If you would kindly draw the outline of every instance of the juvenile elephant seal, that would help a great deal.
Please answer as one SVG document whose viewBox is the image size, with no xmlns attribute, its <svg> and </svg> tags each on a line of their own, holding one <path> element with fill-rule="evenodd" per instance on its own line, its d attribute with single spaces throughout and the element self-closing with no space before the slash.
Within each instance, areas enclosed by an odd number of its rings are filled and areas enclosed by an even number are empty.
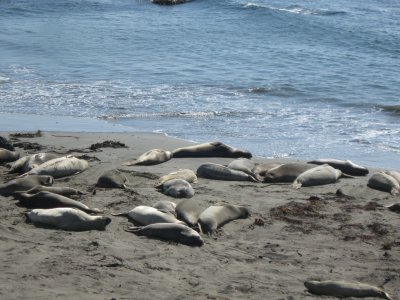
<svg viewBox="0 0 400 300">
<path fill-rule="evenodd" d="M 197 170 L 197 176 L 204 178 L 220 180 L 235 181 L 249 181 L 258 182 L 258 180 L 252 176 L 241 171 L 234 170 L 229 168 L 222 165 L 211 163 L 201 164 Z"/>
<path fill-rule="evenodd" d="M 214 142 L 206 143 L 197 145 L 179 148 L 172 151 L 174 158 L 201 157 L 217 157 L 236 158 L 243 157 L 247 158 L 251 158 L 252 154 L 248 151 L 235 148 L 229 146 L 221 142 Z"/>
<path fill-rule="evenodd" d="M 106 188 L 122 188 L 126 189 L 127 187 L 126 182 L 127 184 L 128 180 L 124 174 L 121 171 L 117 170 L 111 170 L 104 172 L 98 179 L 98 180 L 96 184 L 97 187 Z"/>
<path fill-rule="evenodd" d="M 198 220 L 200 215 L 204 210 L 204 208 L 200 206 L 198 201 L 197 200 L 189 199 L 185 199 L 178 203 L 175 210 L 177 215 L 178 219 L 183 221 L 189 225 L 191 227 L 199 226 L 198 225 Z"/>
<path fill-rule="evenodd" d="M 29 156 L 24 156 L 13 162 L 6 165 L 9 168 L 8 173 L 24 173 L 23 169 L 26 162 L 30 159 L 31 155 L 27 155 Z"/>
<path fill-rule="evenodd" d="M 55 178 L 59 178 L 74 175 L 82 172 L 86 170 L 89 166 L 87 160 L 79 159 L 73 156 L 64 156 L 66 157 L 61 157 L 50 160 L 34 168 L 28 172 L 20 176 L 23 176 L 35 174 L 40 175 L 50 175 Z"/>
<path fill-rule="evenodd" d="M 181 179 L 185 180 L 190 183 L 197 183 L 197 177 L 195 173 L 192 170 L 188 169 L 181 169 L 179 170 L 163 176 L 161 177 L 160 177 L 155 186 L 157 187 L 161 187 L 166 181 L 174 179 Z"/>
<path fill-rule="evenodd" d="M 11 162 L 18 160 L 20 155 L 19 154 L 19 153 L 5 149 L 0 148 L 0 164 Z"/>
<path fill-rule="evenodd" d="M 61 195 L 49 192 L 43 191 L 35 194 L 21 193 L 15 194 L 15 196 L 19 201 L 22 206 L 29 208 L 42 208 L 40 209 L 63 207 L 69 207 L 76 208 L 90 214 L 98 214 L 103 212 L 98 209 L 91 209 L 87 206 L 80 202 Z"/>
<path fill-rule="evenodd" d="M 31 176 L 20 178 L 15 179 L 8 182 L 0 185 L 0 195 L 6 196 L 10 196 L 11 195 L 15 192 L 22 191 L 26 191 L 36 186 L 40 185 L 49 186 L 53 184 L 54 180 L 55 179 L 51 176 L 47 175 L 31 175 Z"/>
<path fill-rule="evenodd" d="M 343 281 L 306 281 L 304 284 L 307 289 L 311 293 L 318 295 L 332 296 L 340 298 L 349 297 L 363 298 L 368 297 L 378 297 L 391 300 L 392 299 L 389 294 L 385 292 L 381 289 L 377 287 L 362 283 L 351 283 Z"/>
<path fill-rule="evenodd" d="M 258 179 L 258 175 L 253 172 L 253 171 L 257 164 L 249 159 L 245 158 L 238 158 L 240 159 L 233 160 L 233 161 L 229 163 L 227 167 L 234 170 L 241 171 L 251 176 Z"/>
<path fill-rule="evenodd" d="M 199 217 L 199 221 L 201 228 L 204 233 L 212 233 L 218 228 L 233 220 L 246 218 L 250 216 L 250 213 L 248 209 L 244 207 L 235 205 L 224 205 L 222 206 L 211 206 L 206 209 L 201 213 Z"/>
<path fill-rule="evenodd" d="M 105 227 L 111 222 L 110 218 L 102 216 L 92 216 L 78 209 L 66 207 L 61 208 L 43 209 L 34 209 L 26 214 L 27 219 L 37 225 L 45 225 L 65 230 L 74 231 L 99 230 L 105 230 Z"/>
<path fill-rule="evenodd" d="M 15 151 L 15 149 L 13 145 L 5 138 L 1 136 L 0 137 L 0 148 L 6 149 L 10 151 Z"/>
<path fill-rule="evenodd" d="M 195 193 L 193 188 L 190 183 L 185 180 L 181 179 L 171 179 L 173 180 L 166 181 L 162 186 L 162 192 L 166 195 L 168 195 L 177 198 L 189 198 L 193 197 Z"/>
<path fill-rule="evenodd" d="M 67 187 L 62 187 L 46 186 L 38 185 L 26 191 L 25 192 L 25 193 L 30 194 L 35 194 L 39 192 L 49 192 L 60 195 L 65 196 L 82 195 L 86 194 L 86 193 L 73 188 Z"/>
<path fill-rule="evenodd" d="M 263 177 L 272 169 L 280 166 L 283 164 L 277 163 L 268 162 L 266 163 L 256 164 L 252 171 L 253 173 L 257 175 L 258 179 L 259 177 Z"/>
<path fill-rule="evenodd" d="M 165 201 L 161 200 L 163 201 L 158 201 L 157 203 L 153 205 L 153 208 L 155 208 L 160 211 L 171 215 L 175 217 L 176 219 L 177 215 L 177 214 L 175 210 L 176 208 L 176 204 L 173 202 L 169 201 Z"/>
<path fill-rule="evenodd" d="M 175 217 L 167 213 L 162 212 L 155 208 L 147 206 L 138 206 L 133 209 L 127 213 L 117 214 L 111 214 L 114 216 L 127 216 L 131 220 L 142 225 L 147 225 L 155 223 L 183 223 L 175 218 Z"/>
<path fill-rule="evenodd" d="M 40 165 L 46 162 L 59 157 L 60 156 L 54 153 L 39 153 L 37 154 L 36 154 L 29 156 L 29 158 L 24 164 L 22 168 L 22 172 L 27 172 Z"/>
<path fill-rule="evenodd" d="M 128 166 L 137 165 L 155 165 L 163 163 L 171 159 L 172 157 L 172 153 L 171 151 L 167 151 L 160 149 L 153 149 L 148 151 L 143 154 L 137 159 L 129 161 L 125 163 L 122 164 Z"/>
<path fill-rule="evenodd" d="M 395 179 L 399 184 L 400 186 L 400 172 L 394 171 L 386 171 L 385 173 L 389 175 Z"/>
<path fill-rule="evenodd" d="M 163 223 L 156 223 L 158 224 L 153 224 L 142 227 L 129 227 L 126 231 L 134 233 L 138 235 L 142 235 L 150 237 L 160 238 L 160 239 L 172 241 L 191 246 L 202 246 L 204 243 L 200 235 L 194 230 L 185 225 L 181 224 Z"/>
<path fill-rule="evenodd" d="M 396 195 L 400 193 L 400 185 L 395 178 L 390 175 L 383 172 L 377 172 L 372 175 L 368 182 L 367 186 L 373 189 L 375 189 L 391 193 L 392 195 Z"/>
<path fill-rule="evenodd" d="M 324 165 L 318 166 L 308 170 L 299 175 L 294 181 L 292 186 L 297 189 L 303 186 L 305 187 L 310 186 L 323 185 L 327 184 L 336 183 L 338 179 L 343 175 L 341 171 L 330 166 L 326 164 Z"/>
<path fill-rule="evenodd" d="M 301 163 L 287 163 L 282 165 L 281 165 L 271 169 L 264 175 L 264 182 L 282 183 L 289 182 L 293 182 L 299 175 L 308 170 L 317 167 L 313 164 Z"/>
<path fill-rule="evenodd" d="M 368 174 L 369 170 L 365 167 L 358 165 L 354 163 L 349 160 L 326 159 L 325 159 L 320 159 L 316 160 L 312 160 L 307 163 L 320 165 L 327 164 L 333 167 L 333 168 L 341 170 L 343 173 L 354 176 L 364 176 Z"/>
</svg>

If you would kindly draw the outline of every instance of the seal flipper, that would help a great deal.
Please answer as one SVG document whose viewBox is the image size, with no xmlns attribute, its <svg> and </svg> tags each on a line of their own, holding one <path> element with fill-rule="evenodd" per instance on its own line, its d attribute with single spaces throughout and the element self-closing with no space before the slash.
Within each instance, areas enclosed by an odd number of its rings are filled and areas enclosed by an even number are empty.
<svg viewBox="0 0 400 300">
<path fill-rule="evenodd" d="M 342 178 L 349 178 L 354 179 L 357 178 L 351 175 L 349 175 L 347 174 L 342 172 L 341 176 L 339 177 Z"/>
<path fill-rule="evenodd" d="M 140 161 L 136 159 L 135 160 L 127 161 L 129 162 L 122 163 L 122 165 L 127 166 L 132 166 L 137 164 L 141 162 L 142 161 Z"/>
<path fill-rule="evenodd" d="M 138 235 L 142 235 L 140 233 L 140 231 L 142 228 L 143 227 L 138 227 L 130 226 L 132 227 L 125 228 L 124 231 L 134 233 Z"/>
<path fill-rule="evenodd" d="M 292 185 L 292 187 L 296 189 L 300 189 L 302 185 L 303 184 L 297 181 L 294 181 Z"/>
<path fill-rule="evenodd" d="M 111 213 L 112 216 L 123 217 L 128 217 L 128 213 L 122 213 L 114 214 L 116 213 Z"/>
</svg>

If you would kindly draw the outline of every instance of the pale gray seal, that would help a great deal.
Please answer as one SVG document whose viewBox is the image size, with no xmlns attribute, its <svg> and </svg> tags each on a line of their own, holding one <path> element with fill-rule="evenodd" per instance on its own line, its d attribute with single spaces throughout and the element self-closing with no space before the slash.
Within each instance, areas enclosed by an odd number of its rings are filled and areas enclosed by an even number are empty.
<svg viewBox="0 0 400 300">
<path fill-rule="evenodd" d="M 174 158 L 201 157 L 217 157 L 236 158 L 243 157 L 247 158 L 251 158 L 252 154 L 248 151 L 235 148 L 229 146 L 221 142 L 216 141 L 208 143 L 200 144 L 191 146 L 179 148 L 172 151 Z"/>
<path fill-rule="evenodd" d="M 332 167 L 326 164 L 325 165 L 321 165 L 308 170 L 300 174 L 294 181 L 292 186 L 297 189 L 303 186 L 305 187 L 310 186 L 323 185 L 327 184 L 336 183 L 339 178 L 343 176 L 343 173 L 339 170 Z"/>
<path fill-rule="evenodd" d="M 0 164 L 11 162 L 18 160 L 20 156 L 20 154 L 14 151 L 11 151 L 6 149 L 0 148 Z"/>
<path fill-rule="evenodd" d="M 48 208 L 67 207 L 71 207 L 79 209 L 87 213 L 94 214 L 98 214 L 103 212 L 98 209 L 92 209 L 80 202 L 61 195 L 44 191 L 42 191 L 35 194 L 21 193 L 15 193 L 14 196 L 18 199 L 20 204 L 25 207 L 30 208 L 41 208 L 43 209 Z"/>
<path fill-rule="evenodd" d="M 25 173 L 20 176 L 33 175 L 31 174 L 44 175 L 50 175 L 55 178 L 59 178 L 74 175 L 82 172 L 88 169 L 89 165 L 87 161 L 82 159 L 77 158 L 69 155 L 70 156 L 61 157 L 50 160 L 40 165 Z"/>
<path fill-rule="evenodd" d="M 204 178 L 220 180 L 235 181 L 249 181 L 258 182 L 258 180 L 252 176 L 241 171 L 234 170 L 222 165 L 211 163 L 205 163 L 200 166 L 197 170 L 197 176 Z"/>
<path fill-rule="evenodd" d="M 117 170 L 109 170 L 105 172 L 98 178 L 98 180 L 96 184 L 97 187 L 108 188 L 122 188 L 126 189 L 127 187 L 126 182 L 127 184 L 128 180 L 124 174 L 121 171 Z"/>
<path fill-rule="evenodd" d="M 326 159 L 325 159 L 320 159 L 316 160 L 312 160 L 307 163 L 320 165 L 327 164 L 333 167 L 333 168 L 341 170 L 343 173 L 354 176 L 364 176 L 368 174 L 369 170 L 365 167 L 358 165 L 354 163 L 349 160 Z"/>
<path fill-rule="evenodd" d="M 9 168 L 8 173 L 24 173 L 23 168 L 26 162 L 30 159 L 31 155 L 27 155 L 29 156 L 24 156 L 13 162 L 5 165 Z"/>
<path fill-rule="evenodd" d="M 33 175 L 22 178 L 18 178 L 10 181 L 6 183 L 0 185 L 0 195 L 6 196 L 10 196 L 11 195 L 15 192 L 22 191 L 26 191 L 36 186 L 40 185 L 49 186 L 53 184 L 54 180 L 55 179 L 51 176 L 47 175 Z"/>
<path fill-rule="evenodd" d="M 281 163 L 269 162 L 265 162 L 267 163 L 256 164 L 252 171 L 253 173 L 257 175 L 257 178 L 264 177 L 268 171 L 274 168 L 278 167 L 282 165 Z"/>
<path fill-rule="evenodd" d="M 185 222 L 191 227 L 199 226 L 198 225 L 198 220 L 200 215 L 204 210 L 204 208 L 199 205 L 199 201 L 198 200 L 190 199 L 185 199 L 180 202 L 177 205 L 175 210 L 177 215 L 177 218 Z"/>
<path fill-rule="evenodd" d="M 181 179 L 173 179 L 165 182 L 162 186 L 162 192 L 166 195 L 168 195 L 177 198 L 190 198 L 194 196 L 195 192 L 193 188 L 190 183 L 185 180 Z"/>
<path fill-rule="evenodd" d="M 280 165 L 276 167 L 269 170 L 264 176 L 264 182 L 283 183 L 288 182 L 292 182 L 301 174 L 306 171 L 310 169 L 315 168 L 315 164 L 299 163 L 285 163 L 287 164 Z"/>
<path fill-rule="evenodd" d="M 46 162 L 59 157 L 60 156 L 54 153 L 39 153 L 37 154 L 36 154 L 29 156 L 29 158 L 24 164 L 22 168 L 22 172 L 27 172 L 40 165 Z"/>
<path fill-rule="evenodd" d="M 392 195 L 396 195 L 400 193 L 400 185 L 395 178 L 390 175 L 383 172 L 377 172 L 372 175 L 367 184 L 370 188 L 379 190 L 391 193 Z"/>
<path fill-rule="evenodd" d="M 177 215 L 177 214 L 175 210 L 176 209 L 176 205 L 174 202 L 162 200 L 160 201 L 159 201 L 153 205 L 153 208 L 155 208 L 162 212 L 169 214 L 175 217 L 176 219 Z"/>
<path fill-rule="evenodd" d="M 396 171 L 386 171 L 385 173 L 389 175 L 395 179 L 399 184 L 400 186 L 400 172 Z"/>
<path fill-rule="evenodd" d="M 311 293 L 318 295 L 332 296 L 340 298 L 349 297 L 363 298 L 368 297 L 379 297 L 385 299 L 391 300 L 392 299 L 389 294 L 385 292 L 381 289 L 377 287 L 362 283 L 351 283 L 344 281 L 306 281 L 304 284 L 307 289 Z"/>
<path fill-rule="evenodd" d="M 250 211 L 246 208 L 242 206 L 232 205 L 221 205 L 219 206 L 211 206 L 204 210 L 200 215 L 198 220 L 200 224 L 201 228 L 204 233 L 213 233 L 216 229 L 233 220 L 246 218 L 250 216 Z"/>
<path fill-rule="evenodd" d="M 182 224 L 164 223 L 156 223 L 158 224 L 153 224 L 142 227 L 129 227 L 126 231 L 134 233 L 138 235 L 142 235 L 150 237 L 160 238 L 160 239 L 172 241 L 191 246 L 202 246 L 204 243 L 199 233 L 187 226 Z"/>
<path fill-rule="evenodd" d="M 171 159 L 172 157 L 172 153 L 171 151 L 167 151 L 160 149 L 153 149 L 148 151 L 143 154 L 137 159 L 129 161 L 125 163 L 122 164 L 128 166 L 137 165 L 155 165 L 163 163 Z"/>
<path fill-rule="evenodd" d="M 25 193 L 30 194 L 36 194 L 36 193 L 44 191 L 53 193 L 58 194 L 64 196 L 83 195 L 86 194 L 86 193 L 73 188 L 68 187 L 64 187 L 46 186 L 38 185 L 26 191 L 25 192 Z"/>
<path fill-rule="evenodd" d="M 227 165 L 227 167 L 234 170 L 241 171 L 255 178 L 260 181 L 257 174 L 253 171 L 257 165 L 258 164 L 249 159 L 245 158 L 239 158 L 235 160 L 234 160 Z"/>
<path fill-rule="evenodd" d="M 172 179 L 183 179 L 190 183 L 197 183 L 197 177 L 195 173 L 192 170 L 188 169 L 179 169 L 179 170 L 160 177 L 155 185 L 157 187 L 161 187 L 163 184 L 165 182 Z"/>
<path fill-rule="evenodd" d="M 164 212 L 160 211 L 155 208 L 147 206 L 138 206 L 133 209 L 127 213 L 113 214 L 111 215 L 115 216 L 127 216 L 131 220 L 136 223 L 143 225 L 147 225 L 155 223 L 184 223 L 178 220 L 174 216 Z"/>
<path fill-rule="evenodd" d="M 102 216 L 92 216 L 78 209 L 66 207 L 61 208 L 43 209 L 34 209 L 31 211 L 26 213 L 27 220 L 32 222 L 36 225 L 44 225 L 53 227 L 65 230 L 75 231 L 96 230 L 105 230 L 105 227 L 111 222 L 110 218 Z"/>
</svg>

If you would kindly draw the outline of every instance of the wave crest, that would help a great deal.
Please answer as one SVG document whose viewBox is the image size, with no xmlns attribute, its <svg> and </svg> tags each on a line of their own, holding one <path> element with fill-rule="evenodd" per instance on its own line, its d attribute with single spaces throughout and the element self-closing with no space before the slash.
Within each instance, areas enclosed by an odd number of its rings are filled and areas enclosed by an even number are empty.
<svg viewBox="0 0 400 300">
<path fill-rule="evenodd" d="M 246 4 L 242 7 L 246 8 L 255 9 L 266 9 L 272 11 L 276 11 L 295 14 L 306 15 L 311 15 L 328 16 L 341 14 L 345 14 L 348 13 L 344 11 L 340 11 L 325 9 L 316 9 L 301 7 L 303 6 L 294 5 L 282 8 L 276 7 L 271 6 L 264 4 L 250 2 Z"/>
</svg>

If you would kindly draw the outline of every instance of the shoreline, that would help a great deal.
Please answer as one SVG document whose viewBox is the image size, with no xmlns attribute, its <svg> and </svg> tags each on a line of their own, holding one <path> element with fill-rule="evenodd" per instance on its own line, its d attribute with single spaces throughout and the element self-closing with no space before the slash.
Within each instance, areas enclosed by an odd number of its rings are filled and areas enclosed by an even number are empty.
<svg viewBox="0 0 400 300">
<path fill-rule="evenodd" d="M 90 192 L 98 178 L 104 171 L 117 168 L 123 170 L 135 192 L 118 189 L 96 189 L 96 194 L 90 193 L 78 199 L 90 207 L 104 209 L 112 221 L 105 231 L 68 232 L 60 230 L 39 228 L 24 222 L 22 215 L 27 210 L 16 205 L 12 197 L 0 197 L 0 239 L 4 241 L 0 245 L 0 296 L 10 299 L 54 299 L 54 297 L 96 299 L 263 299 L 267 293 L 271 299 L 320 299 L 304 290 L 304 281 L 312 279 L 358 281 L 384 287 L 385 291 L 396 298 L 400 284 L 400 237 L 398 231 L 400 220 L 397 214 L 381 208 L 399 200 L 391 194 L 370 189 L 366 185 L 369 176 L 341 180 L 334 184 L 296 189 L 287 184 L 273 184 L 212 180 L 200 178 L 193 186 L 196 194 L 193 198 L 205 207 L 222 203 L 246 206 L 252 213 L 250 218 L 232 221 L 211 236 L 203 235 L 205 244 L 199 248 L 139 236 L 123 231 L 130 223 L 124 218 L 112 217 L 111 213 L 125 212 L 139 205 L 152 205 L 161 200 L 177 202 L 181 200 L 169 197 L 157 191 L 153 186 L 159 176 L 184 168 L 196 170 L 199 165 L 206 162 L 226 164 L 234 159 L 224 158 L 176 158 L 156 166 L 122 166 L 122 163 L 138 156 L 150 149 L 159 148 L 170 150 L 192 144 L 186 141 L 154 133 L 106 133 L 50 132 L 44 131 L 42 137 L 20 138 L 22 142 L 36 143 L 42 146 L 41 151 L 52 151 L 88 156 L 90 168 L 83 173 L 56 181 L 54 186 L 67 186 Z M 102 148 L 97 151 L 89 151 L 90 144 L 99 143 L 112 139 L 125 144 L 128 148 Z M 265 158 L 255 157 L 257 162 L 272 161 Z M 340 188 L 346 196 L 335 195 Z M 11 178 L 2 175 L 2 183 Z M 6 171 L 2 165 L 0 171 Z"/>
</svg>

